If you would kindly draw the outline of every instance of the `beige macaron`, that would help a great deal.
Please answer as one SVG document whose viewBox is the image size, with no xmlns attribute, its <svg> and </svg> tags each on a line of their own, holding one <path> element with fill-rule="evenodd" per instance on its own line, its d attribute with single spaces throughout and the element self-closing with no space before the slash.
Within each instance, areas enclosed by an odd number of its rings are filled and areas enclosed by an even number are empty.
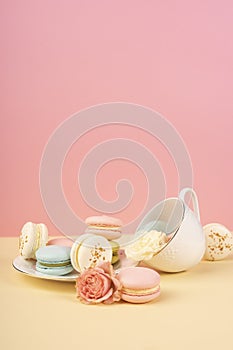
<svg viewBox="0 0 233 350">
<path fill-rule="evenodd" d="M 215 261 L 216 260 L 221 260 L 225 258 L 230 254 L 233 249 L 233 237 L 232 232 L 227 229 L 224 225 L 217 223 L 212 223 L 205 225 L 203 228 L 206 238 L 206 249 L 204 257 L 204 259 L 209 260 Z"/>
<path fill-rule="evenodd" d="M 41 223 L 40 224 L 36 224 L 31 222 L 27 222 L 22 228 L 19 240 L 19 252 L 21 256 L 25 259 L 36 259 L 35 254 L 38 249 L 43 246 L 45 246 L 48 241 L 48 230 L 45 224 Z"/>
<path fill-rule="evenodd" d="M 82 272 L 88 268 L 92 268 L 96 266 L 102 262 L 112 262 L 112 247 L 107 239 L 101 236 L 97 236 L 92 234 L 83 234 L 75 241 L 71 249 L 70 257 L 73 268 L 78 272 Z"/>
</svg>

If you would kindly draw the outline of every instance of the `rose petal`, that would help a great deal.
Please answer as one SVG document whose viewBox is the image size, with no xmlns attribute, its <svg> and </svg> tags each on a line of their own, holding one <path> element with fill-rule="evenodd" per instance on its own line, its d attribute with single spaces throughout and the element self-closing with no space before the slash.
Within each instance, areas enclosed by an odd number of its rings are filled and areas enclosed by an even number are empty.
<svg viewBox="0 0 233 350">
<path fill-rule="evenodd" d="M 113 266 L 112 266 L 110 262 L 104 262 L 100 263 L 98 266 L 97 264 L 97 268 L 99 268 L 103 270 L 103 272 L 111 276 L 115 275 L 114 274 Z"/>
<path fill-rule="evenodd" d="M 102 296 L 104 296 L 108 291 L 111 287 L 112 282 L 110 278 L 108 277 L 110 276 L 106 276 L 102 274 L 101 273 L 101 277 L 103 281 Z"/>
<path fill-rule="evenodd" d="M 100 303 L 108 299 L 112 296 L 113 291 L 112 287 L 106 294 L 107 295 L 105 295 L 100 298 L 93 300 L 95 299 L 87 299 L 89 298 L 85 299 L 90 303 L 96 303 L 94 304 Z"/>
<path fill-rule="evenodd" d="M 115 274 L 115 272 L 110 262 L 105 262 L 100 264 L 94 268 L 87 269 L 77 278 L 76 283 L 77 297 L 83 302 L 87 304 L 95 304 L 103 302 L 107 304 L 113 303 L 115 301 L 119 301 L 121 298 L 121 284 L 119 280 Z"/>
</svg>

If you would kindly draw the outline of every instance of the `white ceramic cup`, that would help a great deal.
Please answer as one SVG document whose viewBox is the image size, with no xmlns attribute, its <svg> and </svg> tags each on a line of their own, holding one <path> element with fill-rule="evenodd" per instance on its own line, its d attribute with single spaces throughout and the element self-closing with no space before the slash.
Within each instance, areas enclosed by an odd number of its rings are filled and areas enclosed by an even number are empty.
<svg viewBox="0 0 233 350">
<path fill-rule="evenodd" d="M 202 258 L 205 252 L 205 236 L 200 221 L 198 201 L 196 194 L 191 188 L 184 188 L 180 193 L 178 198 L 170 198 L 161 202 L 151 209 L 151 210 L 144 218 L 138 227 L 136 232 L 148 231 L 152 229 L 160 230 L 166 233 L 168 237 L 171 237 L 167 244 L 163 247 L 159 253 L 152 257 L 153 258 L 144 262 L 155 269 L 167 272 L 178 272 L 186 270 L 198 264 Z M 185 202 L 185 195 L 190 192 L 193 205 L 194 213 Z"/>
</svg>

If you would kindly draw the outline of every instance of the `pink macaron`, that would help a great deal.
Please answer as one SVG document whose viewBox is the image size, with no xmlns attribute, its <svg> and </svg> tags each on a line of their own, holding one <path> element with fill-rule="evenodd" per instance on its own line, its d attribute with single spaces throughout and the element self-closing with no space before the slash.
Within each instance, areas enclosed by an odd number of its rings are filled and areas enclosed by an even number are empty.
<svg viewBox="0 0 233 350">
<path fill-rule="evenodd" d="M 56 245 L 61 246 L 72 247 L 72 246 L 74 242 L 70 239 L 61 237 L 60 239 L 60 237 L 58 238 L 50 239 L 47 244 L 48 245 Z"/>
<path fill-rule="evenodd" d="M 143 267 L 129 267 L 123 269 L 119 271 L 118 277 L 122 285 L 122 300 L 132 303 L 144 303 L 152 301 L 160 295 L 160 275 L 155 271 L 151 269 Z"/>
<path fill-rule="evenodd" d="M 109 240 L 113 240 L 118 238 L 121 237 L 121 232 L 122 222 L 120 219 L 104 215 L 100 215 L 102 216 L 96 216 L 88 217 L 85 221 L 86 225 L 88 226 L 85 232 L 86 233 L 102 236 Z"/>
</svg>

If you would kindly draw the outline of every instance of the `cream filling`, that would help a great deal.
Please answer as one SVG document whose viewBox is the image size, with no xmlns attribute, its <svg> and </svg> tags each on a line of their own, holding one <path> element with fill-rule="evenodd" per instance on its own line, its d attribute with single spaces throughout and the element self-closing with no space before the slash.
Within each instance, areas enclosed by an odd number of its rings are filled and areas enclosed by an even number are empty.
<svg viewBox="0 0 233 350">
<path fill-rule="evenodd" d="M 34 256 L 36 251 L 40 248 L 42 241 L 42 233 L 40 229 L 40 225 L 39 224 L 35 224 L 35 239 L 33 243 L 31 255 L 32 254 L 34 258 Z M 32 232 L 28 232 L 28 234 L 24 235 L 21 231 L 21 234 L 19 238 L 19 249 L 21 256 L 22 254 L 25 243 L 26 245 L 29 240 L 29 237 Z"/>
<path fill-rule="evenodd" d="M 102 225 L 104 224 L 99 225 L 95 224 L 97 225 L 88 225 L 88 228 L 93 229 L 98 229 L 102 230 L 100 229 L 106 230 L 117 231 L 121 232 L 120 227 L 118 226 L 114 226 Z"/>
<path fill-rule="evenodd" d="M 55 264 L 49 263 L 40 262 L 38 263 L 42 266 L 49 267 L 59 267 L 68 266 L 70 265 L 70 261 L 65 261 L 67 262 L 57 263 L 53 263 Z"/>
<path fill-rule="evenodd" d="M 123 286 L 122 291 L 122 292 L 128 295 L 137 296 L 148 295 L 158 292 L 160 290 L 160 286 L 156 286 L 156 287 L 144 289 L 136 289 L 124 288 Z"/>
<path fill-rule="evenodd" d="M 34 249 L 34 252 L 36 252 L 39 248 L 41 244 L 41 234 L 40 227 L 37 223 L 36 225 L 36 241 Z"/>
</svg>

